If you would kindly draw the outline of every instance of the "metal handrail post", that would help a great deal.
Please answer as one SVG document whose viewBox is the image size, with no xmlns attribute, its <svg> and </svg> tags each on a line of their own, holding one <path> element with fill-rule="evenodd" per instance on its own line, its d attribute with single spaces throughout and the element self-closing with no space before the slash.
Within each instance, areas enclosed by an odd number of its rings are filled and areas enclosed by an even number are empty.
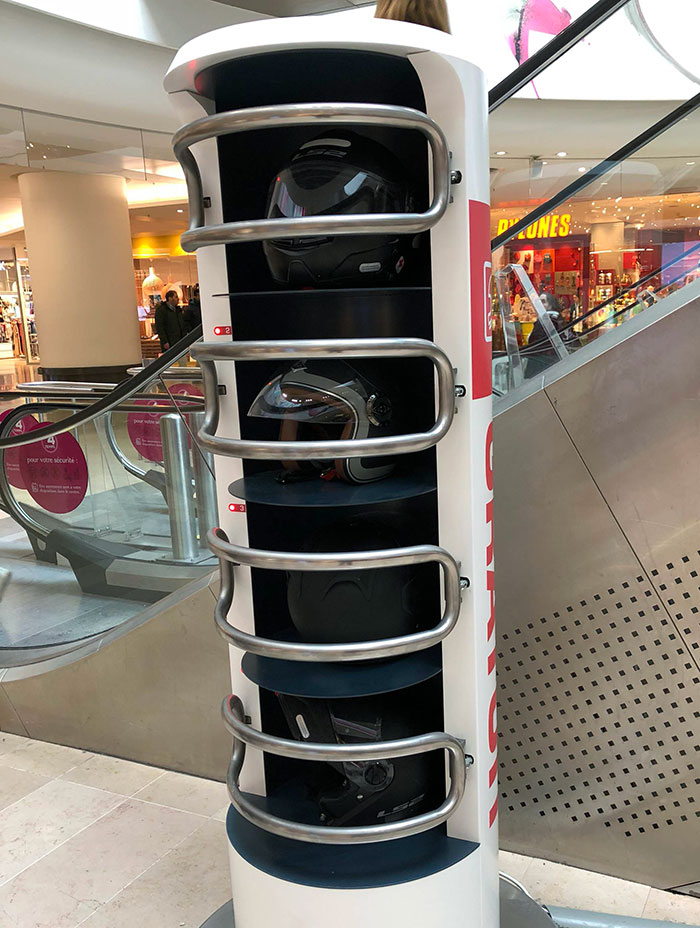
<svg viewBox="0 0 700 928">
<path fill-rule="evenodd" d="M 193 478 L 187 439 L 187 432 L 178 414 L 171 413 L 162 416 L 160 424 L 168 492 L 168 507 L 173 553 L 175 560 L 194 561 L 199 555 L 199 548 L 197 536 L 193 488 Z"/>
</svg>

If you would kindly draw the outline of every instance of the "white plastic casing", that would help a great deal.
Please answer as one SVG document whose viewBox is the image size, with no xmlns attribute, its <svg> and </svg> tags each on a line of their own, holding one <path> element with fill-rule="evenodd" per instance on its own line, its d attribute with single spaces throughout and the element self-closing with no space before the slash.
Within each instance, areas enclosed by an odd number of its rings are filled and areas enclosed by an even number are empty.
<svg viewBox="0 0 700 928">
<path fill-rule="evenodd" d="M 371 889 L 334 890 L 288 882 L 259 870 L 230 849 L 236 928 L 378 928 L 395 919 L 405 928 L 452 926 L 463 928 L 498 928 L 497 801 L 495 633 L 493 619 L 493 548 L 491 362 L 489 297 L 490 266 L 487 135 L 487 95 L 482 71 L 461 58 L 456 40 L 437 31 L 408 24 L 379 20 L 341 23 L 336 19 L 320 16 L 261 21 L 218 30 L 187 43 L 176 55 L 165 82 L 183 124 L 211 111 L 211 102 L 196 96 L 195 81 L 198 73 L 214 64 L 247 55 L 292 49 L 323 48 L 357 49 L 409 58 L 422 84 L 429 116 L 442 127 L 453 155 L 452 167 L 464 175 L 461 183 L 452 187 L 453 203 L 432 232 L 434 341 L 449 355 L 467 395 L 457 400 L 457 415 L 449 433 L 437 446 L 439 541 L 461 564 L 461 574 L 470 579 L 456 630 L 443 642 L 445 731 L 463 739 L 475 762 L 468 774 L 465 798 L 447 825 L 449 835 L 476 842 L 479 849 L 447 869 L 415 881 Z M 225 246 L 200 248 L 198 262 L 205 341 L 223 341 L 214 328 L 230 325 L 228 300 L 211 297 L 228 289 Z M 217 458 L 216 466 L 221 526 L 235 544 L 248 545 L 245 514 L 229 511 L 228 485 L 243 474 L 241 461 L 234 458 Z M 212 199 L 206 222 L 213 224 L 223 221 L 216 141 L 206 141 L 193 148 L 202 173 L 205 195 Z M 221 399 L 220 434 L 239 438 L 233 365 L 218 371 L 227 392 Z M 231 619 L 238 628 L 254 631 L 249 570 L 239 570 Z M 257 688 L 240 672 L 241 653 L 230 650 L 233 685 L 257 728 L 260 724 Z M 264 772 L 259 752 L 249 750 L 241 779 L 242 789 L 264 794 Z M 385 843 L 385 854 L 392 853 L 392 842 Z"/>
</svg>

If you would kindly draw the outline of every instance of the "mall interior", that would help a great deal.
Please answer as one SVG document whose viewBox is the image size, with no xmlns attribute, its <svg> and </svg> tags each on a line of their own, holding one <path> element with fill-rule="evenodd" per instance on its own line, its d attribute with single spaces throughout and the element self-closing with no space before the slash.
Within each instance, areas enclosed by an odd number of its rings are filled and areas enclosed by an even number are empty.
<svg viewBox="0 0 700 928">
<path fill-rule="evenodd" d="M 390 918 L 404 928 L 654 928 L 700 926 L 700 350 L 693 312 L 700 311 L 700 4 L 688 0 L 447 0 L 450 35 L 436 18 L 439 0 L 128 0 L 0 0 L 3 66 L 0 70 L 0 928 L 384 928 Z"/>
</svg>

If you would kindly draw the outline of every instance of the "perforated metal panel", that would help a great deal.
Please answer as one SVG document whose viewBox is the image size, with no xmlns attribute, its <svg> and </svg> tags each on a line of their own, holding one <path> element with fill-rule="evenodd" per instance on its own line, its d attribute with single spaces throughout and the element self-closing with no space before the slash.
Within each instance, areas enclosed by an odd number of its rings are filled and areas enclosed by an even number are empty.
<svg viewBox="0 0 700 928">
<path fill-rule="evenodd" d="M 525 808 L 541 817 L 566 817 L 573 825 L 595 818 L 607 828 L 622 829 L 626 838 L 671 827 L 700 817 L 700 745 L 698 741 L 700 702 L 696 689 L 700 679 L 676 631 L 643 574 L 609 588 L 502 634 L 499 656 L 502 803 L 511 814 Z"/>
<path fill-rule="evenodd" d="M 500 820 L 504 847 L 665 888 L 700 884 L 700 483 L 695 476 L 700 455 L 700 342 L 696 333 L 698 305 L 690 303 L 497 415 L 494 426 L 496 575 L 496 609 L 499 634 Z"/>
</svg>

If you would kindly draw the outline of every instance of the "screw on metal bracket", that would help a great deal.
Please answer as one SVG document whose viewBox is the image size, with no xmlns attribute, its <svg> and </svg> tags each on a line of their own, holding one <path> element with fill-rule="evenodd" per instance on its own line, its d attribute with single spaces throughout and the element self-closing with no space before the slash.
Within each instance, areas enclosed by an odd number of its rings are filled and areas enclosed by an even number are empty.
<svg viewBox="0 0 700 928">
<path fill-rule="evenodd" d="M 462 385 L 455 385 L 455 396 L 458 398 L 464 398 L 467 394 L 467 390 L 466 386 Z"/>
<path fill-rule="evenodd" d="M 248 715 L 244 715 L 244 723 L 248 725 L 252 725 L 252 717 Z"/>
<path fill-rule="evenodd" d="M 465 766 L 468 768 L 472 767 L 475 763 L 474 758 L 472 755 L 466 754 L 465 757 Z"/>
<path fill-rule="evenodd" d="M 470 588 L 470 582 L 469 578 L 465 577 L 460 577 L 460 591 L 464 591 Z"/>
<path fill-rule="evenodd" d="M 217 389 L 218 395 L 222 396 L 227 395 L 227 389 L 226 385 L 223 384 L 219 384 Z"/>
<path fill-rule="evenodd" d="M 462 172 L 458 170 L 453 170 L 455 171 L 451 171 L 450 178 L 452 185 L 460 185 L 463 179 L 463 175 Z"/>
<path fill-rule="evenodd" d="M 203 197 L 203 207 L 206 209 L 211 208 L 212 203 L 211 198 L 211 197 L 206 196 L 208 197 Z"/>
</svg>

